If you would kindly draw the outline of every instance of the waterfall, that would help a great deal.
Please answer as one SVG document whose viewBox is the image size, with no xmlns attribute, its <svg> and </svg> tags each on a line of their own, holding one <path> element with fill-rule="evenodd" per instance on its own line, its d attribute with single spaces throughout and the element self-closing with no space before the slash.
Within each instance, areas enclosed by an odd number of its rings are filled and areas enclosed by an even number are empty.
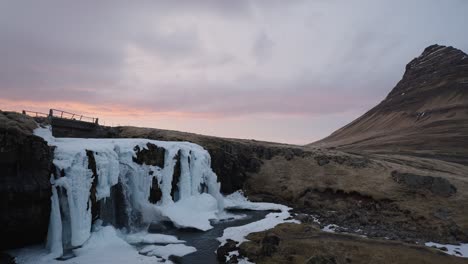
<svg viewBox="0 0 468 264">
<path fill-rule="evenodd" d="M 209 220 L 214 218 L 224 209 L 223 200 L 216 174 L 211 170 L 211 159 L 209 153 L 198 145 L 186 142 L 168 142 L 144 139 L 95 139 L 53 138 L 49 128 L 37 128 L 35 134 L 44 138 L 50 146 L 54 146 L 54 165 L 57 171 L 51 177 L 52 190 L 51 205 L 51 212 L 47 242 L 48 249 L 57 257 L 61 256 L 64 250 L 78 247 L 84 244 L 91 235 L 93 220 L 100 219 L 110 224 L 125 228 L 130 231 L 136 231 L 153 221 L 163 218 L 168 218 L 178 227 L 193 227 L 203 230 L 211 228 Z M 155 158 L 165 162 L 147 164 L 138 160 L 139 151 L 149 150 L 149 146 L 154 146 L 165 153 Z"/>
</svg>

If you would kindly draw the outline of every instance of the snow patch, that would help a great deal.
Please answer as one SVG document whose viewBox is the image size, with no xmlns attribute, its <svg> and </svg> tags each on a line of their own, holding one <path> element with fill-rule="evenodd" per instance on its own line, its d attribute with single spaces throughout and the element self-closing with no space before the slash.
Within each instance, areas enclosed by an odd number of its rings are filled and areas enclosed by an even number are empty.
<svg viewBox="0 0 468 264">
<path fill-rule="evenodd" d="M 140 253 L 149 256 L 156 256 L 161 257 L 165 259 L 168 259 L 170 255 L 181 257 L 191 253 L 196 252 L 196 250 L 194 247 L 188 246 L 181 244 L 168 244 L 170 245 L 161 246 L 151 245 L 147 246 L 140 250 Z"/>
<path fill-rule="evenodd" d="M 226 259 L 226 262 L 229 262 L 235 255 L 237 258 L 238 264 L 253 264 L 255 263 L 251 262 L 246 258 L 239 257 L 239 252 L 237 251 L 231 251 L 233 252 L 229 252 L 229 254 Z"/>
<path fill-rule="evenodd" d="M 171 219 L 176 227 L 183 228 L 192 227 L 204 231 L 211 229 L 210 219 L 217 219 L 218 207 L 217 200 L 211 195 L 204 193 L 202 194 L 194 195 L 189 198 L 182 199 L 175 203 L 169 206 L 162 206 L 161 211 L 163 215 Z"/>
<path fill-rule="evenodd" d="M 257 203 L 251 202 L 244 196 L 242 192 L 237 192 L 225 197 L 224 203 L 226 208 L 233 209 L 263 210 L 279 210 L 280 212 L 269 213 L 264 219 L 241 226 L 231 227 L 225 229 L 222 237 L 217 239 L 221 242 L 221 246 L 225 244 L 229 238 L 238 242 L 238 246 L 243 242 L 247 241 L 246 236 L 251 233 L 264 231 L 273 228 L 279 224 L 284 223 L 301 223 L 298 221 L 293 219 L 285 220 L 290 218 L 289 207 L 283 205 L 270 203 Z"/>
<path fill-rule="evenodd" d="M 130 234 L 126 236 L 125 235 L 125 239 L 128 243 L 133 244 L 143 243 L 144 244 L 166 244 L 181 243 L 185 243 L 185 241 L 177 239 L 177 237 L 169 235 L 159 234 L 150 233 L 144 232 L 140 232 L 138 233 Z"/>
<path fill-rule="evenodd" d="M 447 244 L 441 244 L 432 242 L 428 242 L 424 244 L 426 245 L 425 246 L 438 248 L 440 250 L 440 248 L 444 248 L 444 246 L 447 250 L 448 251 L 441 250 L 443 252 L 447 254 L 453 255 L 459 257 L 468 258 L 468 244 L 453 245 Z"/>
<path fill-rule="evenodd" d="M 89 240 L 80 248 L 73 250 L 76 257 L 68 260 L 56 260 L 53 255 L 52 257 L 45 248 L 35 247 L 26 248 L 10 252 L 15 256 L 18 263 L 21 264 L 78 264 L 101 263 L 124 264 L 132 263 L 137 264 L 170 263 L 160 258 L 140 255 L 136 249 L 119 237 L 117 232 L 112 226 L 105 226 L 93 232 Z"/>
<path fill-rule="evenodd" d="M 330 224 L 326 226 L 321 230 L 325 232 L 335 233 L 335 230 L 338 226 L 334 224 Z"/>
<path fill-rule="evenodd" d="M 275 210 L 279 211 L 286 210 L 291 209 L 283 205 L 271 203 L 252 202 L 247 199 L 242 191 L 238 191 L 229 195 L 224 198 L 224 203 L 225 209 L 238 209 L 253 210 L 260 211 Z"/>
</svg>

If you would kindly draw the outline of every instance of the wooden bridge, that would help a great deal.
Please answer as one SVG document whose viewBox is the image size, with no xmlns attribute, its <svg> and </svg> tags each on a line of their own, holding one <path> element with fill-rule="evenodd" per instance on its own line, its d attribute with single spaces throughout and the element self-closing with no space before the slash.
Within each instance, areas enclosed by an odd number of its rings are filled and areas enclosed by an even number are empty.
<svg viewBox="0 0 468 264">
<path fill-rule="evenodd" d="M 61 110 L 55 109 L 50 109 L 48 114 L 40 112 L 25 110 L 22 111 L 22 114 L 30 116 L 36 118 L 56 118 L 67 119 L 77 121 L 81 121 L 91 123 L 98 124 L 98 118 L 81 115 Z"/>
<path fill-rule="evenodd" d="M 24 110 L 21 112 L 24 114 L 32 117 L 42 122 L 46 120 L 52 127 L 52 132 L 53 136 L 58 137 L 100 137 L 100 131 L 102 131 L 102 127 L 98 123 L 99 119 L 98 118 L 86 116 L 65 111 L 56 109 L 50 109 L 48 114 L 39 112 Z"/>
</svg>

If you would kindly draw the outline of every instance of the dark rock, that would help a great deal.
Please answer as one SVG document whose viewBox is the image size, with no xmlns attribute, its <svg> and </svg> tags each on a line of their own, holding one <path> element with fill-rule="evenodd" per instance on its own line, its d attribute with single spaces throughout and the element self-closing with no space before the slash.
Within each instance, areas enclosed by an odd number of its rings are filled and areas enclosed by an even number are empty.
<svg viewBox="0 0 468 264">
<path fill-rule="evenodd" d="M 330 161 L 328 157 L 326 156 L 318 156 L 314 158 L 317 162 L 317 163 L 319 166 L 323 166 L 329 163 L 330 163 Z"/>
<path fill-rule="evenodd" d="M 157 166 L 161 168 L 165 167 L 164 166 L 165 160 L 165 153 L 166 149 L 162 148 L 148 142 L 147 147 L 148 148 L 142 149 L 138 146 L 135 147 L 136 154 L 136 158 L 134 158 L 134 162 L 138 163 L 139 164 L 143 164 Z"/>
<path fill-rule="evenodd" d="M 446 220 L 450 218 L 450 216 L 451 212 L 447 209 L 445 208 L 441 208 L 437 210 L 434 214 L 434 216 L 442 220 Z"/>
<path fill-rule="evenodd" d="M 331 256 L 313 256 L 307 260 L 306 264 L 335 264 L 337 263 L 335 257 Z"/>
<path fill-rule="evenodd" d="M 342 165 L 343 165 L 355 168 L 362 168 L 367 167 L 370 161 L 366 158 L 357 156 L 339 155 L 318 155 L 320 156 L 315 156 L 314 158 L 319 166 L 323 166 L 332 162 Z"/>
<path fill-rule="evenodd" d="M 433 181 L 431 187 L 431 192 L 437 195 L 444 196 L 449 196 L 455 193 L 456 193 L 457 189 L 446 179 L 438 177 L 433 177 Z"/>
<path fill-rule="evenodd" d="M 50 181 L 52 158 L 53 154 L 45 141 L 41 138 L 16 131 L 10 131 L 6 129 L 0 129 L 0 227 L 0 249 L 19 247 L 25 246 L 31 244 L 43 242 L 47 234 L 50 211 L 50 206 L 51 188 Z"/>
<path fill-rule="evenodd" d="M 182 259 L 183 258 L 178 256 L 172 255 L 170 257 L 169 255 L 169 260 L 176 264 L 183 263 Z"/>
<path fill-rule="evenodd" d="M 261 251 L 262 255 L 266 256 L 270 256 L 276 252 L 279 244 L 280 242 L 280 238 L 277 236 L 273 234 L 268 234 L 263 238 L 262 243 L 262 247 Z"/>
<path fill-rule="evenodd" d="M 302 223 L 310 223 L 311 219 L 313 218 L 306 214 L 298 214 L 293 217 Z"/>
<path fill-rule="evenodd" d="M 227 262 L 226 260 L 226 264 L 237 264 L 239 261 L 237 256 L 235 255 L 233 255 Z"/>
<path fill-rule="evenodd" d="M 217 259 L 219 263 L 225 263 L 229 254 L 229 252 L 235 251 L 239 249 L 237 245 L 237 242 L 230 239 L 228 239 L 226 243 L 222 246 L 220 246 L 217 250 Z"/>
<path fill-rule="evenodd" d="M 174 164 L 174 169 L 172 182 L 171 195 L 171 196 L 175 202 L 176 201 L 179 199 L 179 193 L 178 184 L 180 179 L 181 173 L 181 164 L 180 160 L 181 154 L 182 156 L 180 149 L 174 158 L 176 161 L 175 166 Z"/>
<path fill-rule="evenodd" d="M 288 161 L 293 159 L 295 155 L 292 150 L 289 149 L 285 151 L 284 156 L 287 161 L 288 159 Z"/>
<path fill-rule="evenodd" d="M 255 171 L 260 168 L 259 163 L 255 161 L 251 161 L 256 157 L 247 149 L 240 145 L 234 144 L 223 143 L 218 146 L 213 146 L 206 147 L 211 157 L 213 171 L 218 175 L 218 179 L 221 184 L 221 192 L 228 194 L 240 189 L 242 189 L 247 177 L 247 173 L 250 171 Z"/>
<path fill-rule="evenodd" d="M 155 177 L 153 177 L 152 181 L 152 185 L 150 191 L 149 201 L 154 204 L 161 200 L 162 196 L 162 192 L 160 188 L 158 183 L 158 179 Z"/>
<path fill-rule="evenodd" d="M 435 195 L 447 197 L 452 195 L 452 194 L 456 193 L 457 189 L 446 179 L 439 177 L 427 176 L 423 176 L 410 173 L 401 173 L 397 171 L 392 171 L 392 179 L 396 182 L 407 186 L 412 189 L 419 190 L 423 189 L 424 190 L 428 190 Z"/>
<path fill-rule="evenodd" d="M 129 216 L 126 209 L 126 203 L 125 196 L 123 192 L 123 187 L 120 181 L 118 183 L 110 188 L 110 197 L 103 199 L 100 203 L 100 217 L 102 221 L 106 224 L 110 224 L 118 228 L 128 227 Z"/>
<path fill-rule="evenodd" d="M 259 171 L 262 164 L 261 160 L 260 160 L 256 158 L 252 158 L 250 162 L 250 166 L 249 164 L 248 169 L 250 171 L 255 171 L 255 172 Z"/>
<path fill-rule="evenodd" d="M 16 262 L 15 258 L 10 255 L 6 253 L 0 252 L 0 264 L 16 264 Z"/>
<path fill-rule="evenodd" d="M 98 176 L 97 173 L 96 162 L 94 154 L 92 151 L 86 150 L 86 152 L 88 159 L 88 169 L 92 170 L 93 176 L 92 174 L 93 179 L 91 189 L 90 191 L 91 209 L 92 220 L 93 222 L 99 218 L 100 205 L 99 202 L 96 197 L 97 193 Z"/>
</svg>

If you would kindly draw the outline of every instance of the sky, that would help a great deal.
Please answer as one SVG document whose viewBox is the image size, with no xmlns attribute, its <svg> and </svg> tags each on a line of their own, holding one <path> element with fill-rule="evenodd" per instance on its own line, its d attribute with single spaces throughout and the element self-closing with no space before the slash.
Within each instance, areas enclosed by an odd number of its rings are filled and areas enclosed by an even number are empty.
<svg viewBox="0 0 468 264">
<path fill-rule="evenodd" d="M 98 117 L 104 125 L 130 125 L 161 128 L 225 137 L 244 138 L 298 144 L 307 144 L 322 138 L 356 118 L 383 100 L 403 75 L 406 64 L 431 44 L 450 45 L 468 52 L 468 1 L 464 0 L 352 0 L 267 0 L 254 0 L 106 1 L 21 1 L 0 0 L 0 110 L 25 110 L 47 112 L 50 107 Z"/>
</svg>

